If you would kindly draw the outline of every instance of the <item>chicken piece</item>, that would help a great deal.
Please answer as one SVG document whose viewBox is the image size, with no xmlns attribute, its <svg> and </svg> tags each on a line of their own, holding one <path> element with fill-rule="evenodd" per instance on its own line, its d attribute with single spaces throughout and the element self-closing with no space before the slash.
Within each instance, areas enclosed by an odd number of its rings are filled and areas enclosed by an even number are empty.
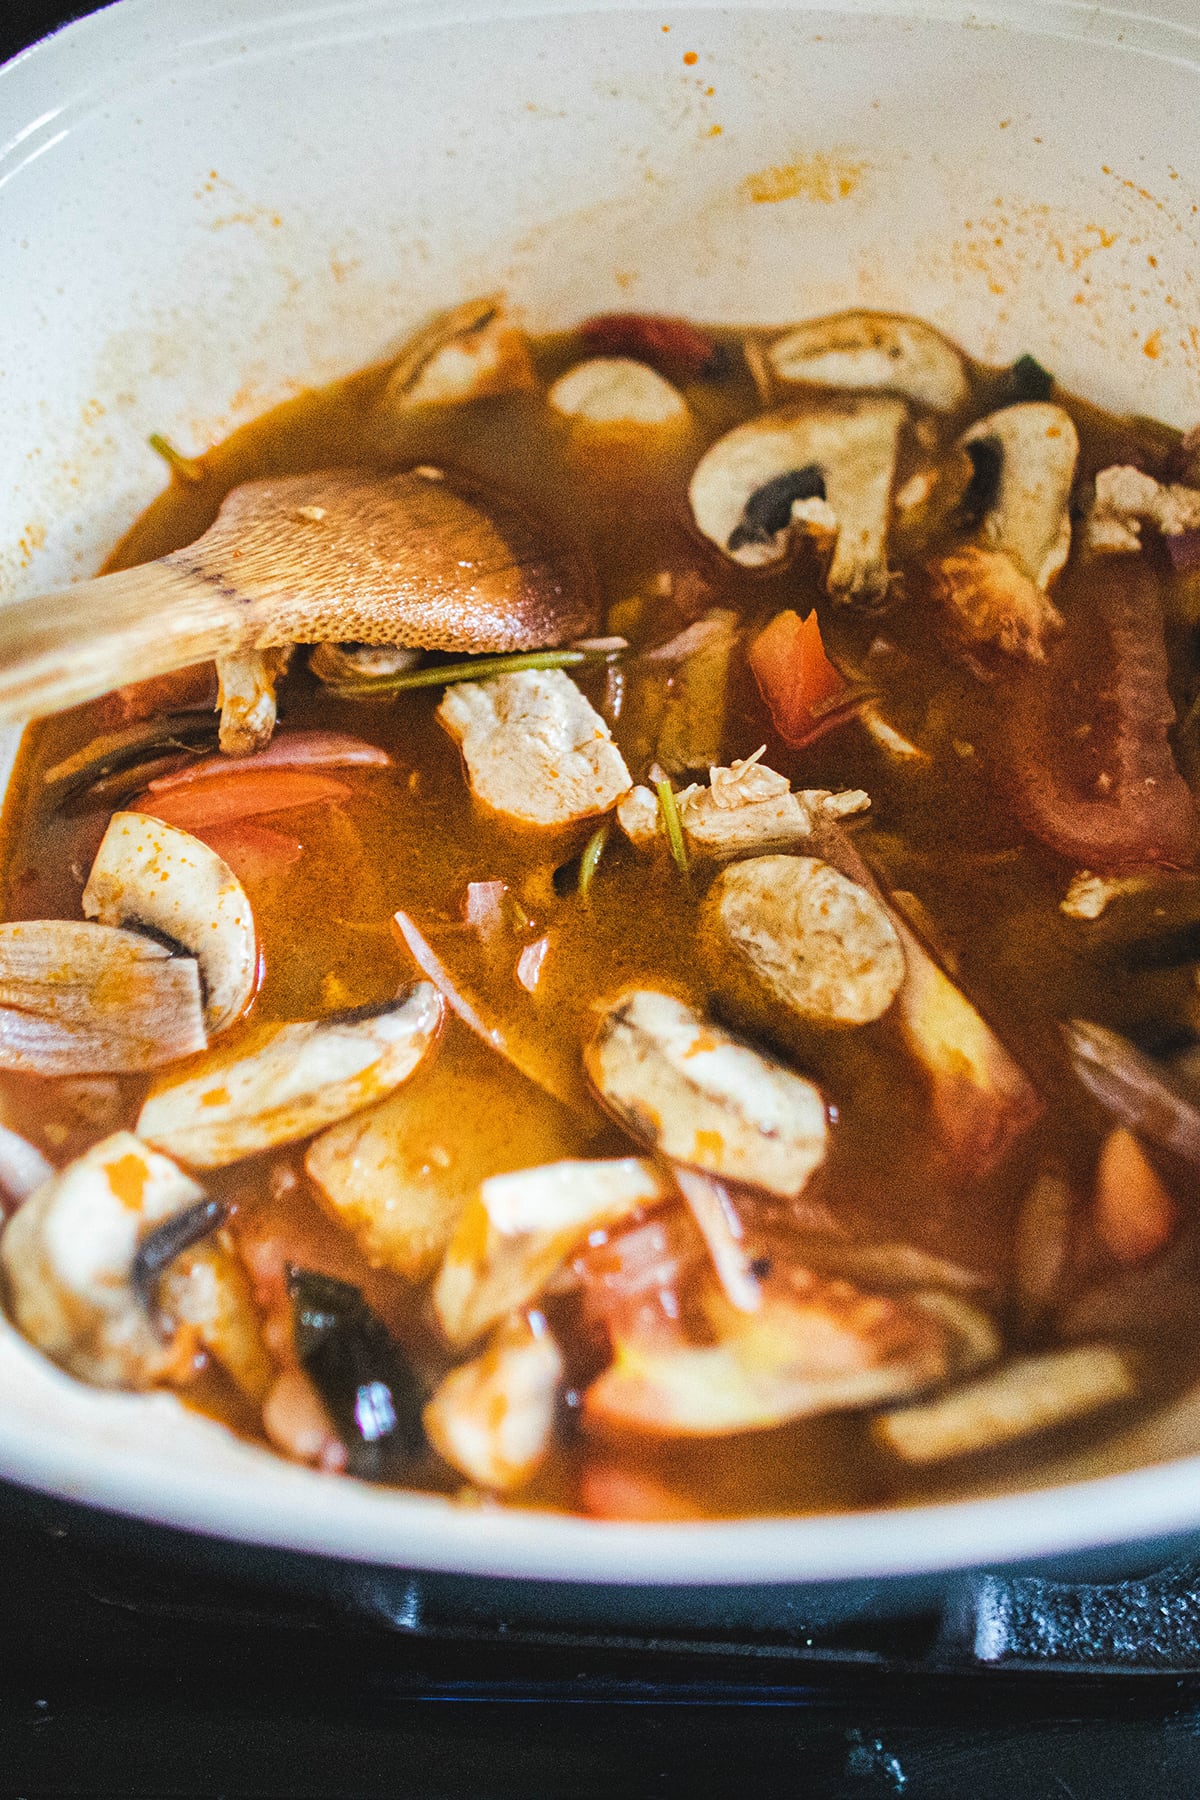
<svg viewBox="0 0 1200 1800">
<path fill-rule="evenodd" d="M 887 1012 L 905 977 L 905 958 L 898 934 L 885 908 L 864 888 L 816 857 L 767 856 L 736 863 L 723 870 L 709 891 L 702 913 L 702 940 L 717 984 L 752 1005 L 784 1008 L 802 1022 L 823 1027 L 849 1027 L 871 1022 Z"/>
<path fill-rule="evenodd" d="M 259 966 L 257 937 L 251 906 L 240 882 L 219 856 L 201 840 L 154 817 L 136 812 L 114 813 L 94 861 L 81 901 L 86 916 L 111 926 L 148 926 L 197 957 L 205 998 L 205 1023 L 210 1034 L 220 1032 L 245 1010 L 258 982 Z"/>
<path fill-rule="evenodd" d="M 565 1161 L 488 1178 L 463 1214 L 433 1288 L 434 1311 L 450 1343 L 468 1345 L 499 1319 L 536 1299 L 570 1253 L 595 1230 L 604 1229 L 665 1198 L 669 1190 L 651 1163 L 635 1157 L 604 1161 Z"/>
<path fill-rule="evenodd" d="M 594 358 L 574 366 L 554 383 L 546 397 L 552 410 L 580 425 L 596 430 L 648 432 L 679 428 L 687 423 L 691 414 L 682 395 L 668 380 L 646 364 L 627 357 Z"/>
<path fill-rule="evenodd" d="M 1074 876 L 1063 899 L 1059 904 L 1059 910 L 1068 917 L 1089 921 L 1099 919 L 1112 901 L 1123 895 L 1144 892 L 1150 884 L 1145 876 L 1101 876 L 1081 869 Z"/>
<path fill-rule="evenodd" d="M 752 757 L 735 761 L 728 767 L 710 767 L 708 788 L 696 783 L 680 791 L 675 797 L 688 853 L 698 861 L 791 847 L 811 835 L 814 813 L 836 818 L 867 809 L 870 797 L 860 789 L 836 793 L 814 789 L 792 794 L 787 778 L 760 763 L 761 750 Z M 651 789 L 638 785 L 621 799 L 616 810 L 619 825 L 636 848 L 646 850 L 665 839 L 666 833 L 657 796 Z"/>
<path fill-rule="evenodd" d="M 423 406 L 450 406 L 491 395 L 534 389 L 536 382 L 525 337 L 504 314 L 500 297 L 491 296 L 466 302 L 438 316 L 411 339 L 394 363 L 379 406 L 384 417 L 399 417 Z"/>
<path fill-rule="evenodd" d="M 476 1359 L 453 1370 L 443 1380 L 422 1413 L 426 1435 L 444 1460 L 481 1488 L 503 1492 L 523 1485 L 535 1471 L 550 1447 L 558 1392 L 564 1373 L 563 1357 L 541 1313 L 516 1314 L 499 1325 L 485 1349 Z"/>
<path fill-rule="evenodd" d="M 826 577 L 826 590 L 836 601 L 874 606 L 886 596 L 889 580 L 886 545 L 899 436 L 908 413 L 904 402 L 895 399 L 866 397 L 836 406 L 795 405 L 767 413 L 734 428 L 709 448 L 693 475 L 688 495 L 698 529 L 730 558 L 746 567 L 765 567 L 788 557 L 796 527 L 823 542 L 836 540 Z"/>
<path fill-rule="evenodd" d="M 264 1025 L 246 1034 L 233 1049 L 211 1056 L 198 1072 L 153 1089 L 139 1114 L 138 1131 L 147 1141 L 195 1167 L 212 1168 L 305 1137 L 386 1096 L 412 1074 L 437 1038 L 443 1018 L 443 1002 L 430 983 L 418 983 L 403 997 L 387 1004 L 310 1022 Z"/>
<path fill-rule="evenodd" d="M 168 1158 L 155 1152 L 124 1130 L 104 1139 L 43 1185 L 23 1203 L 0 1236 L 0 1258 L 14 1320 L 22 1332 L 55 1361 L 84 1380 L 103 1387 L 143 1389 L 184 1376 L 195 1353 L 195 1333 L 183 1328 L 167 1328 L 152 1316 L 132 1279 L 138 1245 L 158 1224 L 203 1199 L 203 1190 Z"/>
<path fill-rule="evenodd" d="M 919 319 L 866 311 L 848 311 L 807 321 L 772 343 L 766 354 L 777 379 L 785 383 L 804 383 L 849 390 L 872 390 L 900 395 L 916 404 L 947 413 L 957 410 L 969 398 L 963 355 L 937 331 Z"/>
<path fill-rule="evenodd" d="M 137 933 L 91 922 L 47 920 L 0 924 L 0 1068 L 39 1075 L 66 1076 L 145 1071 L 206 1048 L 198 964 Z"/>
<path fill-rule="evenodd" d="M 921 1389 L 945 1377 L 951 1361 L 949 1332 L 942 1324 L 912 1302 L 864 1293 L 842 1280 L 826 1280 L 802 1269 L 792 1269 L 786 1279 L 764 1288 L 761 1305 L 753 1312 L 736 1311 L 715 1286 L 704 1297 L 708 1342 L 690 1343 L 678 1327 L 672 1335 L 659 1326 L 615 1337 L 613 1364 L 587 1389 L 584 1418 L 590 1423 L 659 1435 L 712 1436 L 775 1427 L 788 1421 L 834 1411 L 865 1408 Z"/>
<path fill-rule="evenodd" d="M 484 805 L 523 824 L 549 827 L 560 826 L 608 811 L 633 783 L 606 724 L 562 670 L 529 670 L 481 681 L 449 685 L 436 717 L 462 749 L 473 794 Z"/>
<path fill-rule="evenodd" d="M 276 683 L 286 671 L 291 659 L 293 646 L 283 648 L 241 652 L 217 658 L 218 704 L 221 713 L 219 739 L 221 751 L 230 755 L 246 755 L 265 748 L 270 743 L 277 716 Z"/>
<path fill-rule="evenodd" d="M 746 1183 L 790 1199 L 799 1194 L 825 1158 L 828 1130 L 824 1099 L 813 1084 L 713 1026 L 671 995 L 637 989 L 623 996 L 604 1011 L 597 1034 L 584 1052 L 587 1071 L 598 1092 L 629 1130 L 672 1161 L 691 1165 L 717 1177 Z"/>
<path fill-rule="evenodd" d="M 874 1424 L 882 1444 L 909 1463 L 926 1464 L 993 1449 L 1071 1421 L 1136 1395 L 1136 1384 L 1129 1363 L 1115 1348 L 1091 1344 L 1020 1359 L 931 1401 L 883 1414 Z"/>
<path fill-rule="evenodd" d="M 583 1137 L 572 1116 L 554 1099 L 504 1066 L 497 1056 L 451 1029 L 442 1051 L 409 1084 L 381 1104 L 325 1131 L 309 1148 L 305 1166 L 328 1213 L 352 1234 L 369 1262 L 416 1281 L 429 1274 L 448 1245 L 464 1209 L 487 1177 L 573 1153 Z M 504 1120 L 503 1146 L 498 1143 L 497 1121 Z"/>
<path fill-rule="evenodd" d="M 1200 490 L 1174 483 L 1163 484 L 1133 466 L 1117 465 L 1097 472 L 1093 500 L 1085 526 L 1085 541 L 1090 550 L 1107 553 L 1131 553 L 1141 549 L 1143 525 L 1150 525 L 1167 538 L 1200 529 Z"/>
<path fill-rule="evenodd" d="M 942 556 L 930 569 L 933 598 L 944 608 L 955 638 L 968 658 L 994 651 L 1025 662 L 1045 662 L 1047 640 L 1062 629 L 1062 618 L 1050 598 L 1027 577 L 1004 552 L 968 545 Z"/>
</svg>

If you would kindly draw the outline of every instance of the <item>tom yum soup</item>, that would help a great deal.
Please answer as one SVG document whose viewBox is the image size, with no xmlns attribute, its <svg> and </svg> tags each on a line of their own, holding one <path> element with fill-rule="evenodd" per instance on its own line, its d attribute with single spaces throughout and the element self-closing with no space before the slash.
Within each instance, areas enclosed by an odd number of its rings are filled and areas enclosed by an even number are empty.
<svg viewBox="0 0 1200 1800">
<path fill-rule="evenodd" d="M 1028 355 L 1004 371 L 975 365 L 926 322 L 857 312 L 751 333 L 624 315 L 530 341 L 488 300 L 436 320 L 394 362 L 285 405 L 193 461 L 170 449 L 172 482 L 113 555 L 121 569 L 192 544 L 239 484 L 265 479 L 345 581 L 314 645 L 271 645 L 132 684 L 30 727 L 7 805 L 0 959 L 4 1295 L 14 1324 L 74 1377 L 106 1387 L 175 1389 L 183 1402 L 328 1473 L 612 1517 L 677 1518 L 856 1506 L 1033 1479 L 1056 1458 L 1103 1470 L 1111 1441 L 1199 1378 L 1200 1240 L 1192 1198 L 1200 1155 L 1200 832 L 1200 439 L 1076 401 Z M 373 475 L 406 510 L 419 592 L 387 642 L 360 640 L 374 538 L 348 538 L 338 497 Z M 463 558 L 454 535 L 465 516 L 498 550 Z"/>
</svg>

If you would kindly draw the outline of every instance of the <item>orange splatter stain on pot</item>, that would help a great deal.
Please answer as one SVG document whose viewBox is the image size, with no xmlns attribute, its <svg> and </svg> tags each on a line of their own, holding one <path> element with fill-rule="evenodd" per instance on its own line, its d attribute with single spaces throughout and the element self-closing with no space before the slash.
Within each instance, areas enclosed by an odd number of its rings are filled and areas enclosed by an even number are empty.
<svg viewBox="0 0 1200 1800">
<path fill-rule="evenodd" d="M 818 152 L 786 164 L 767 167 L 747 177 L 742 186 L 743 195 L 753 204 L 773 204 L 792 199 L 801 199 L 822 204 L 830 204 L 850 196 L 859 186 L 868 165 L 862 162 L 854 162 Z"/>
<path fill-rule="evenodd" d="M 1142 347 L 1144 355 L 1153 360 L 1157 360 L 1162 352 L 1162 330 L 1156 329 L 1146 339 Z"/>
<path fill-rule="evenodd" d="M 685 52 L 682 59 L 685 65 L 689 66 L 693 66 L 699 61 L 698 54 L 694 51 Z"/>
</svg>

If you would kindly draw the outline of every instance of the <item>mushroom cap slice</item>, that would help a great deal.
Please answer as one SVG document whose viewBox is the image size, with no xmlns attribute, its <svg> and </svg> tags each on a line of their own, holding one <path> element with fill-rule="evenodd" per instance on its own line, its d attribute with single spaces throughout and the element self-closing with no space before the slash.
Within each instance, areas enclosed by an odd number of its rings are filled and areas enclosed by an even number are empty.
<svg viewBox="0 0 1200 1800">
<path fill-rule="evenodd" d="M 826 1155 L 827 1123 L 824 1101 L 816 1086 L 723 1032 L 674 997 L 651 990 L 633 990 L 605 1010 L 597 1034 L 585 1051 L 585 1064 L 596 1090 L 632 1133 L 669 1158 L 721 1178 L 748 1183 L 788 1198 L 798 1196 Z"/>
<path fill-rule="evenodd" d="M 1006 407 L 978 421 L 959 440 L 980 467 L 980 456 L 998 460 L 994 493 L 981 524 L 979 540 L 987 548 L 1005 553 L 1022 573 L 1044 592 L 1066 563 L 1071 539 L 1069 504 L 1079 451 L 1078 434 L 1069 414 L 1050 402 L 1025 402 Z"/>
<path fill-rule="evenodd" d="M 556 1398 L 565 1371 L 562 1355 L 541 1314 L 510 1317 L 499 1326 L 486 1348 L 476 1359 L 449 1372 L 422 1413 L 426 1434 L 446 1462 L 483 1488 L 501 1491 L 512 1489 L 529 1479 L 548 1451 L 553 1433 Z"/>
<path fill-rule="evenodd" d="M 613 1363 L 586 1392 L 585 1417 L 591 1422 L 663 1436 L 713 1436 L 777 1426 L 791 1419 L 871 1406 L 929 1386 L 949 1372 L 948 1331 L 913 1302 L 864 1293 L 842 1280 L 828 1280 L 796 1268 L 763 1292 L 761 1305 L 752 1313 L 735 1310 L 718 1290 L 710 1289 L 704 1301 L 711 1342 L 692 1344 L 679 1332 L 635 1329 L 615 1339 Z"/>
<path fill-rule="evenodd" d="M 226 863 L 203 841 L 154 817 L 129 811 L 114 813 L 95 858 L 83 896 L 83 912 L 105 925 L 148 926 L 196 956 L 205 993 L 205 1020 L 209 1033 L 219 1033 L 244 1011 L 256 988 L 258 976 L 258 946 L 251 905 L 240 883 Z"/>
<path fill-rule="evenodd" d="M 871 396 L 836 404 L 795 404 L 767 413 L 734 428 L 710 447 L 693 473 L 688 495 L 698 530 L 731 558 L 745 567 L 768 567 L 789 554 L 794 524 L 837 537 L 826 579 L 827 591 L 837 600 L 872 604 L 885 597 L 888 581 L 886 546 L 899 436 L 908 412 L 903 400 Z"/>
<path fill-rule="evenodd" d="M 689 409 L 681 393 L 665 378 L 647 364 L 626 357 L 594 358 L 572 367 L 552 385 L 546 399 L 553 410 L 565 417 L 596 428 L 638 427 L 648 429 L 682 425 L 689 419 Z"/>
<path fill-rule="evenodd" d="M 0 1069 L 51 1076 L 129 1073 L 153 1069 L 206 1048 L 199 969 L 195 958 L 178 954 L 140 934 L 94 922 L 47 920 L 0 925 Z"/>
<path fill-rule="evenodd" d="M 570 1160 L 494 1176 L 486 1180 L 462 1216 L 433 1288 L 434 1309 L 447 1338 L 454 1344 L 468 1344 L 503 1316 L 528 1304 L 538 1296 L 564 1260 L 593 1230 L 606 1228 L 667 1197 L 669 1190 L 653 1164 L 638 1157 L 604 1160 Z"/>
<path fill-rule="evenodd" d="M 96 1145 L 37 1190 L 16 1213 L 0 1238 L 0 1256 L 15 1323 L 41 1350 L 79 1377 L 105 1387 L 146 1388 L 179 1372 L 180 1346 L 171 1335 L 163 1335 L 130 1280 L 139 1243 L 155 1226 L 203 1198 L 203 1190 L 168 1158 L 155 1153 L 128 1131 L 120 1131 Z"/>
<path fill-rule="evenodd" d="M 766 352 L 771 368 L 781 383 L 802 383 L 849 390 L 871 390 L 899 395 L 915 404 L 949 414 L 965 404 L 969 393 L 964 359 L 959 351 L 931 325 L 907 316 L 853 310 L 809 320 L 774 341 Z"/>
<path fill-rule="evenodd" d="M 891 1005 L 904 980 L 906 961 L 899 935 L 886 910 L 868 890 L 819 858 L 772 855 L 736 863 L 722 870 L 704 902 L 702 930 L 708 957 L 718 983 L 739 991 L 748 984 L 765 1004 L 782 1008 L 801 1021 L 823 1027 L 851 1027 L 877 1020 Z"/>
<path fill-rule="evenodd" d="M 535 378 L 525 338 L 504 314 L 501 297 L 491 296 L 463 303 L 441 314 L 415 334 L 396 358 L 380 403 L 382 414 L 400 416 L 422 406 L 450 406 L 486 396 L 535 387 Z"/>
<path fill-rule="evenodd" d="M 146 1140 L 195 1167 L 220 1167 L 255 1153 L 305 1137 L 386 1096 L 414 1071 L 437 1037 L 443 1014 L 442 1000 L 430 983 L 418 983 L 403 997 L 385 1006 L 311 1022 L 263 1026 L 249 1032 L 236 1049 L 210 1056 L 197 1073 L 151 1091 L 138 1118 L 138 1131 Z"/>
</svg>

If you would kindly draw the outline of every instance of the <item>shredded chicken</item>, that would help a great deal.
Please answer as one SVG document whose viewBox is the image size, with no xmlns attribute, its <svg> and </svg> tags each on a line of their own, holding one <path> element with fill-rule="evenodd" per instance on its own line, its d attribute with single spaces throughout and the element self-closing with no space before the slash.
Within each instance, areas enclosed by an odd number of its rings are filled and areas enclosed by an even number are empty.
<svg viewBox="0 0 1200 1800">
<path fill-rule="evenodd" d="M 1133 466 L 1115 465 L 1096 474 L 1094 499 L 1086 520 L 1085 539 L 1088 549 L 1108 553 L 1131 553 L 1141 549 L 1143 525 L 1150 525 L 1166 537 L 1200 529 L 1200 490 L 1174 483 L 1163 484 Z"/>
<path fill-rule="evenodd" d="M 709 769 L 709 787 L 693 783 L 674 797 L 689 853 L 698 859 L 714 859 L 793 846 L 811 835 L 815 817 L 842 817 L 868 809 L 871 798 L 861 789 L 834 792 L 813 788 L 793 794 L 785 777 L 761 763 L 762 748 L 754 756 Z M 648 787 L 637 786 L 621 799 L 617 808 L 618 823 L 635 848 L 645 850 L 666 839 L 666 830 L 656 794 Z"/>
<path fill-rule="evenodd" d="M 1059 910 L 1066 916 L 1081 920 L 1092 921 L 1100 918 L 1111 902 L 1122 895 L 1144 892 L 1149 884 L 1145 876 L 1118 877 L 1097 875 L 1082 869 L 1073 877 L 1066 894 L 1059 904 Z"/>
</svg>

